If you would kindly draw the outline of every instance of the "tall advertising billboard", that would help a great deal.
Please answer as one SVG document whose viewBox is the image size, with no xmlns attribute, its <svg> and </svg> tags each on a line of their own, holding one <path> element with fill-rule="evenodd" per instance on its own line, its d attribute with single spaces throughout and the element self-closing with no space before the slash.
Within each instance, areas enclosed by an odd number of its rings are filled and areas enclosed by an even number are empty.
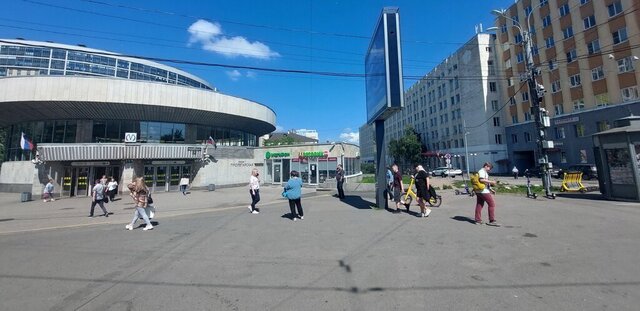
<svg viewBox="0 0 640 311">
<path fill-rule="evenodd" d="M 370 124 L 378 120 L 385 120 L 394 112 L 404 107 L 401 49 L 400 39 L 399 18 L 398 8 L 384 8 L 379 18 L 365 58 L 367 121 Z"/>
</svg>

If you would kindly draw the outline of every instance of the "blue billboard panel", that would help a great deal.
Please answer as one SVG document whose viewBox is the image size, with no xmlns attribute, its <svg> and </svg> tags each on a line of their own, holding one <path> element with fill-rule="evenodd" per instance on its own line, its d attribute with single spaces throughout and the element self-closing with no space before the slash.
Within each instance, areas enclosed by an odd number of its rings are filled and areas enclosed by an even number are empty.
<svg viewBox="0 0 640 311">
<path fill-rule="evenodd" d="M 367 123 L 372 123 L 377 120 L 384 120 L 389 117 L 392 113 L 404 107 L 402 69 L 399 24 L 399 16 L 397 8 L 385 8 L 381 14 L 377 24 L 365 58 L 367 119 Z"/>
</svg>

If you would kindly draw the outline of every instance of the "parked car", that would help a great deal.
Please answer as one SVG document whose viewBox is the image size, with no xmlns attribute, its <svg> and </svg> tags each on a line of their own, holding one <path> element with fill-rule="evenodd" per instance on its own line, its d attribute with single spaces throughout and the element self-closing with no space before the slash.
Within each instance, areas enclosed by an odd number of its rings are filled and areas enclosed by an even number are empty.
<svg viewBox="0 0 640 311">
<path fill-rule="evenodd" d="M 432 176 L 438 176 L 445 177 L 447 176 L 454 177 L 458 175 L 462 175 L 463 173 L 461 169 L 445 167 L 439 167 L 430 172 Z"/>
<path fill-rule="evenodd" d="M 582 179 L 586 180 L 595 179 L 599 178 L 598 177 L 596 165 L 592 164 L 576 164 L 569 166 L 566 170 L 562 170 L 559 172 L 559 176 L 562 177 L 564 172 L 583 172 Z"/>
</svg>

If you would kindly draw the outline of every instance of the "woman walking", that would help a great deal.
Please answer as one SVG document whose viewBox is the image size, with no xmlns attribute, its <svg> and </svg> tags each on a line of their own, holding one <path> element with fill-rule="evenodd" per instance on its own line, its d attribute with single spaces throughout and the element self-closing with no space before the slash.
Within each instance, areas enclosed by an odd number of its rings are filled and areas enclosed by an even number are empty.
<svg viewBox="0 0 640 311">
<path fill-rule="evenodd" d="M 431 212 L 431 209 L 426 207 L 426 202 L 428 202 L 430 198 L 429 188 L 430 186 L 428 173 L 424 169 L 421 165 L 417 165 L 416 168 L 417 173 L 415 177 L 415 181 L 417 192 L 417 200 L 421 210 L 421 217 L 428 217 Z"/>
<path fill-rule="evenodd" d="M 92 189 L 92 201 L 89 218 L 90 217 L 94 217 L 94 211 L 96 204 L 99 204 L 103 212 L 103 216 L 108 217 L 109 217 L 109 214 L 104 206 L 105 186 L 106 185 L 102 184 L 100 179 L 99 179 L 95 181 L 95 185 Z"/>
<path fill-rule="evenodd" d="M 118 192 L 118 184 L 114 177 L 111 177 L 109 182 L 107 186 L 108 195 L 111 201 L 113 201 L 117 192 Z"/>
<path fill-rule="evenodd" d="M 300 220 L 304 219 L 304 215 L 301 203 L 301 190 L 303 183 L 299 177 L 299 173 L 295 170 L 291 172 L 291 177 L 288 181 L 284 188 L 286 192 L 286 196 L 288 199 L 292 220 L 295 221 L 299 218 Z M 297 207 L 297 213 L 295 212 Z"/>
<path fill-rule="evenodd" d="M 153 226 L 150 221 L 145 210 L 147 206 L 148 202 L 149 191 L 142 177 L 134 178 L 134 181 L 128 185 L 130 192 L 135 204 L 135 209 L 133 218 L 130 224 L 126 225 L 126 230 L 133 230 L 133 227 L 136 221 L 141 217 L 144 221 L 146 225 L 143 229 L 144 231 L 153 229 Z"/>
<path fill-rule="evenodd" d="M 259 214 L 259 210 L 256 206 L 256 205 L 260 200 L 259 187 L 260 189 L 260 182 L 258 178 L 259 174 L 258 169 L 254 168 L 251 173 L 250 179 L 249 182 L 250 193 L 252 201 L 251 205 L 247 206 L 252 214 Z"/>
</svg>

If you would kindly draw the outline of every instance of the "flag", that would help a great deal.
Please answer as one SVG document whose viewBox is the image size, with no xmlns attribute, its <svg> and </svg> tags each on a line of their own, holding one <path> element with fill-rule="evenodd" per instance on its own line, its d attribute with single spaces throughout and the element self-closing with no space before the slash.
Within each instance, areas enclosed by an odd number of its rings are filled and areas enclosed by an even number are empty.
<svg viewBox="0 0 640 311">
<path fill-rule="evenodd" d="M 209 137 L 207 141 L 207 144 L 211 144 L 214 145 L 215 143 L 214 139 L 210 136 Z"/>
<path fill-rule="evenodd" d="M 33 148 L 33 144 L 27 135 L 25 135 L 22 131 L 21 136 L 20 145 L 21 149 L 26 150 L 32 150 Z"/>
</svg>

